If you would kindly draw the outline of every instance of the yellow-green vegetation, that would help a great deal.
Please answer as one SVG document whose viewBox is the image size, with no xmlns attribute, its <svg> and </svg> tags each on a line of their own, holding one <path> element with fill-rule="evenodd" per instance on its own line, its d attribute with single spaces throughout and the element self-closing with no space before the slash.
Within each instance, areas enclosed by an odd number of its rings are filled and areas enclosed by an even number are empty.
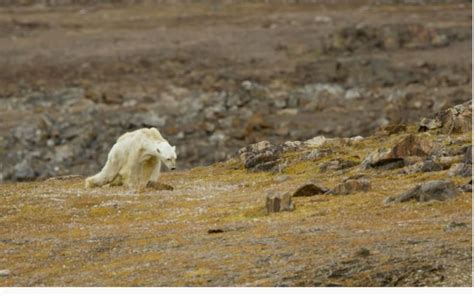
<svg viewBox="0 0 474 296">
<path fill-rule="evenodd" d="M 447 170 L 435 172 L 400 174 L 400 170 L 362 170 L 357 166 L 341 170 L 319 171 L 320 164 L 335 159 L 342 159 L 361 162 L 367 154 L 380 147 L 391 147 L 407 134 L 396 134 L 368 138 L 352 145 L 327 144 L 332 153 L 313 160 L 303 160 L 309 149 L 282 155 L 289 165 L 282 172 L 290 177 L 284 182 L 275 182 L 275 174 L 247 172 L 237 159 L 187 171 L 164 173 L 160 181 L 174 187 L 174 191 L 159 191 L 150 188 L 138 193 L 119 186 L 84 190 L 82 179 L 3 184 L 0 188 L 0 270 L 9 269 L 10 275 L 0 277 L 0 286 L 255 286 L 298 285 L 307 286 L 330 285 L 368 286 L 401 285 L 471 286 L 472 201 L 470 193 L 462 193 L 455 198 L 442 202 L 383 204 L 385 198 L 402 192 L 424 181 L 449 178 L 459 185 L 467 183 L 466 177 L 448 177 Z M 344 178 L 362 173 L 371 183 L 371 190 L 342 196 L 326 195 L 292 198 L 296 210 L 268 215 L 264 208 L 267 190 L 291 192 L 304 183 L 315 181 L 331 189 Z M 461 146 L 470 144 L 471 135 L 450 135 L 443 145 Z M 438 135 L 425 133 L 427 137 L 438 140 Z"/>
</svg>

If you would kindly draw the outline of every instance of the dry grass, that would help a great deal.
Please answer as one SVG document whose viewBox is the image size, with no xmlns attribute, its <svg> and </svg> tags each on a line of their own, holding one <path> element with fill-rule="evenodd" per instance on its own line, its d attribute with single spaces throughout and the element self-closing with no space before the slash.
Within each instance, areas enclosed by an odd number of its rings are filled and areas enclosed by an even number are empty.
<svg viewBox="0 0 474 296">
<path fill-rule="evenodd" d="M 85 190 L 81 179 L 4 184 L 0 188 L 0 269 L 9 269 L 12 275 L 0 278 L 1 286 L 238 286 L 313 285 L 442 285 L 467 286 L 471 284 L 471 216 L 472 202 L 468 192 L 446 202 L 410 203 L 383 206 L 384 197 L 399 193 L 423 181 L 448 178 L 447 171 L 401 175 L 397 171 L 361 170 L 357 167 L 339 171 L 319 172 L 319 164 L 335 158 L 361 159 L 376 147 L 392 145 L 404 135 L 393 135 L 387 138 L 369 138 L 351 147 L 334 146 L 332 155 L 313 161 L 301 161 L 304 151 L 285 155 L 289 164 L 284 173 L 291 179 L 276 184 L 271 173 L 247 173 L 236 160 L 187 171 L 163 174 L 162 181 L 173 186 L 175 191 L 157 191 L 149 189 L 141 193 L 130 192 L 121 187 L 115 187 Z M 336 186 L 343 176 L 364 173 L 372 182 L 372 191 L 344 196 L 319 196 L 294 198 L 296 209 L 292 212 L 267 215 L 263 209 L 266 190 L 291 191 L 309 180 L 315 180 L 328 187 Z M 470 134 L 451 137 L 458 146 L 470 143 Z M 370 255 L 364 259 L 354 254 L 362 248 L 370 249 Z M 446 227 L 451 222 L 466 224 L 448 231 Z M 207 234 L 210 228 L 222 229 L 223 233 Z M 467 181 L 462 178 L 452 178 L 459 185 Z"/>
</svg>

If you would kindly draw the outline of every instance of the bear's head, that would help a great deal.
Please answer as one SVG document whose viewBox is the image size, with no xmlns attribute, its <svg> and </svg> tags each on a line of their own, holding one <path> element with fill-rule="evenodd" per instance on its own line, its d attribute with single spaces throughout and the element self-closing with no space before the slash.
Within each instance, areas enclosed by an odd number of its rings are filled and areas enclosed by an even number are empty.
<svg viewBox="0 0 474 296">
<path fill-rule="evenodd" d="M 165 141 L 158 144 L 158 146 L 157 151 L 160 159 L 166 166 L 168 168 L 171 170 L 175 170 L 176 166 L 176 159 L 177 157 L 176 152 L 176 148 L 175 146 L 171 146 L 168 142 Z"/>
</svg>

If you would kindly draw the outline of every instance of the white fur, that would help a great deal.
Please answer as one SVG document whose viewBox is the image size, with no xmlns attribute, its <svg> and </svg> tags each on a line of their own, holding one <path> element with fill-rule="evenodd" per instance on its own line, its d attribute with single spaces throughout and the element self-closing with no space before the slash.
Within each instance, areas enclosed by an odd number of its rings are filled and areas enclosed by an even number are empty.
<svg viewBox="0 0 474 296">
<path fill-rule="evenodd" d="M 120 137 L 109 152 L 107 162 L 101 171 L 97 174 L 86 179 L 84 187 L 89 188 L 108 184 L 121 185 L 125 185 L 131 188 L 144 188 L 149 181 L 156 182 L 160 176 L 161 162 L 171 169 L 175 169 L 176 154 L 174 145 L 173 147 L 164 139 L 156 128 L 145 128 L 126 133 Z"/>
</svg>

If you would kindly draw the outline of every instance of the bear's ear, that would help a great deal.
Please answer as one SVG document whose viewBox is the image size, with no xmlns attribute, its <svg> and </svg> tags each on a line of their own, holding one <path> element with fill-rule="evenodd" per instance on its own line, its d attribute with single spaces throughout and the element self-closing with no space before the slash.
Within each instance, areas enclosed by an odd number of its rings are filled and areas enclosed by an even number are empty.
<svg viewBox="0 0 474 296">
<path fill-rule="evenodd" d="M 176 146 L 172 146 L 173 150 L 176 151 Z"/>
</svg>

